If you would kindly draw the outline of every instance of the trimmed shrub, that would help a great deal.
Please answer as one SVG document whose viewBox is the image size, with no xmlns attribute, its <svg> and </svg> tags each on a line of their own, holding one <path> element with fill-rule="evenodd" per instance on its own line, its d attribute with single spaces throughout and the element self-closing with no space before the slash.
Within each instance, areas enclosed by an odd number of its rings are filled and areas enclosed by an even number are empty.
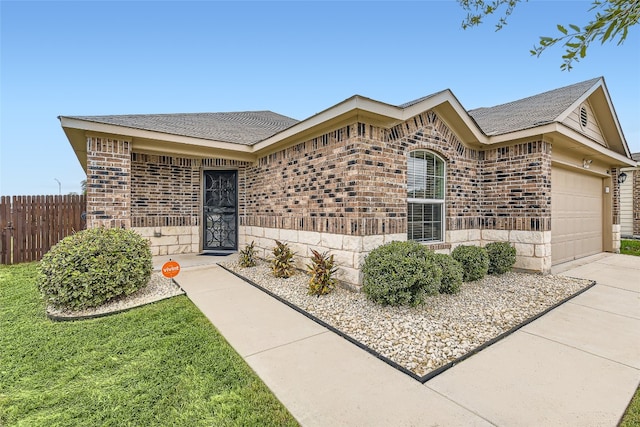
<svg viewBox="0 0 640 427">
<path fill-rule="evenodd" d="M 91 228 L 66 237 L 55 245 L 43 258 L 39 265 L 39 288 L 46 301 L 55 306 L 78 310 L 98 306 L 115 298 L 131 294 L 148 284 L 152 269 L 152 258 L 148 241 L 133 231 L 117 228 Z"/>
<path fill-rule="evenodd" d="M 511 270 L 516 261 L 516 249 L 507 242 L 492 242 L 485 246 L 489 259 L 489 265 L 488 274 L 497 274 L 497 275 L 505 273 Z"/>
<path fill-rule="evenodd" d="M 313 258 L 312 256 L 311 261 L 307 266 L 307 271 L 310 276 L 309 287 L 309 294 L 318 296 L 327 294 L 335 288 L 336 282 L 334 275 L 337 269 L 334 262 L 334 256 L 327 253 L 320 253 L 316 250 L 312 250 Z"/>
<path fill-rule="evenodd" d="M 273 255 L 274 257 L 271 261 L 271 266 L 274 276 L 280 278 L 287 278 L 293 275 L 294 272 L 293 259 L 294 254 L 286 243 L 282 243 L 276 240 L 276 246 L 273 250 Z"/>
<path fill-rule="evenodd" d="M 434 253 L 419 243 L 411 241 L 401 242 L 395 241 L 376 248 L 366 257 L 363 267 L 363 292 L 372 300 L 383 305 L 408 305 L 415 306 L 423 303 L 425 295 L 434 295 L 438 293 L 442 276 L 442 271 L 434 259 Z"/>
<path fill-rule="evenodd" d="M 463 271 L 463 279 L 465 282 L 477 280 L 481 279 L 487 274 L 489 266 L 489 258 L 487 252 L 484 248 L 477 246 L 470 246 L 462 245 L 455 248 L 452 252 L 452 257 L 462 265 Z"/>
<path fill-rule="evenodd" d="M 463 279 L 463 269 L 461 264 L 449 255 L 435 253 L 435 262 L 438 264 L 442 271 L 442 277 L 439 292 L 449 294 L 455 294 L 459 292 Z"/>
<path fill-rule="evenodd" d="M 240 266 L 244 268 L 256 266 L 257 262 L 256 261 L 256 257 L 254 241 L 250 242 L 252 243 L 246 245 L 244 249 L 239 252 L 239 256 L 238 261 Z"/>
</svg>

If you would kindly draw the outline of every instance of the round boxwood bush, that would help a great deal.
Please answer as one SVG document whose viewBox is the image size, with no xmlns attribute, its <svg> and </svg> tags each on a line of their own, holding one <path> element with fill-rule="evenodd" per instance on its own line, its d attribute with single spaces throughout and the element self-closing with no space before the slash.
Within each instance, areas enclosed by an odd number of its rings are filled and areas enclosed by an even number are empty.
<svg viewBox="0 0 640 427">
<path fill-rule="evenodd" d="M 435 260 L 442 270 L 442 277 L 439 292 L 449 294 L 455 294 L 459 292 L 463 279 L 463 269 L 461 264 L 449 255 L 435 253 Z"/>
<path fill-rule="evenodd" d="M 366 257 L 363 267 L 363 292 L 372 300 L 383 305 L 408 305 L 415 306 L 424 302 L 425 295 L 434 295 L 438 293 L 442 276 L 442 271 L 434 259 L 434 253 L 417 242 L 409 241 L 404 242 L 394 241 L 376 248 Z"/>
<path fill-rule="evenodd" d="M 484 248 L 477 246 L 470 246 L 462 245 L 455 248 L 452 252 L 452 257 L 462 265 L 463 271 L 463 279 L 465 282 L 477 280 L 481 279 L 487 274 L 489 266 L 489 258 L 487 252 Z"/>
<path fill-rule="evenodd" d="M 488 274 L 502 274 L 511 270 L 516 261 L 516 249 L 507 242 L 493 242 L 486 245 L 485 248 L 489 257 L 489 265 Z"/>
<path fill-rule="evenodd" d="M 78 310 L 98 306 L 117 297 L 128 295 L 148 284 L 152 269 L 152 259 L 148 241 L 133 231 L 116 228 L 91 228 L 66 237 L 55 245 L 43 258 L 39 266 L 39 288 L 46 301 L 54 306 Z"/>
</svg>

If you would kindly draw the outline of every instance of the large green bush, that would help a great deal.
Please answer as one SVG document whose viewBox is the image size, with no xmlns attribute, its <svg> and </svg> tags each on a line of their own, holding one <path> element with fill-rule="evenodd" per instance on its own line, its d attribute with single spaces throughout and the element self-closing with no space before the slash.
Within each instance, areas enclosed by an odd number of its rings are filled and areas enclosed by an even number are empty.
<svg viewBox="0 0 640 427">
<path fill-rule="evenodd" d="M 463 279 L 463 269 L 461 264 L 449 255 L 435 253 L 435 260 L 442 270 L 442 277 L 439 292 L 449 294 L 455 294 L 459 292 Z"/>
<path fill-rule="evenodd" d="M 489 259 L 489 265 L 488 274 L 502 274 L 511 270 L 516 261 L 516 249 L 507 242 L 492 242 L 485 246 Z"/>
<path fill-rule="evenodd" d="M 43 258 L 39 266 L 39 288 L 47 302 L 55 306 L 73 309 L 82 309 L 98 306 L 117 297 L 129 295 L 148 284 L 152 269 L 152 259 L 148 241 L 133 231 L 116 228 L 91 228 L 71 235 L 58 242 Z"/>
<path fill-rule="evenodd" d="M 463 279 L 465 282 L 477 280 L 481 279 L 487 274 L 489 266 L 489 258 L 487 252 L 484 248 L 477 246 L 470 246 L 462 245 L 455 248 L 452 252 L 452 257 L 457 261 L 461 263 L 463 270 Z"/>
<path fill-rule="evenodd" d="M 442 271 L 434 258 L 434 253 L 419 243 L 411 241 L 401 242 L 395 241 L 376 248 L 366 257 L 363 268 L 363 291 L 369 299 L 384 305 L 410 305 L 414 306 L 423 303 L 425 295 L 433 295 L 438 293 L 442 276 Z"/>
</svg>

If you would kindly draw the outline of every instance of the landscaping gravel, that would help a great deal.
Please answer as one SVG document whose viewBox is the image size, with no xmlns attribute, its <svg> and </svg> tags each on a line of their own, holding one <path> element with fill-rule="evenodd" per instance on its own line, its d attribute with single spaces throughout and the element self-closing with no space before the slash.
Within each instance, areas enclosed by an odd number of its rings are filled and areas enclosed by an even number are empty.
<svg viewBox="0 0 640 427">
<path fill-rule="evenodd" d="M 267 263 L 261 261 L 256 267 L 242 268 L 235 262 L 223 262 L 222 265 L 286 300 L 419 376 L 423 376 L 436 369 L 460 357 L 590 285 L 590 281 L 559 276 L 531 274 L 510 272 L 499 276 L 489 276 L 474 282 L 463 283 L 459 294 L 428 297 L 424 305 L 413 308 L 382 306 L 368 300 L 364 294 L 337 288 L 329 294 L 321 297 L 312 296 L 307 293 L 308 276 L 301 272 L 288 279 L 274 278 Z"/>
<path fill-rule="evenodd" d="M 134 293 L 126 297 L 118 298 L 98 307 L 82 310 L 75 311 L 62 309 L 50 306 L 46 308 L 49 316 L 59 319 L 70 319 L 104 315 L 110 313 L 117 312 L 147 304 L 178 295 L 184 294 L 184 291 L 170 279 L 166 278 L 159 272 L 153 271 L 148 285 Z"/>
</svg>

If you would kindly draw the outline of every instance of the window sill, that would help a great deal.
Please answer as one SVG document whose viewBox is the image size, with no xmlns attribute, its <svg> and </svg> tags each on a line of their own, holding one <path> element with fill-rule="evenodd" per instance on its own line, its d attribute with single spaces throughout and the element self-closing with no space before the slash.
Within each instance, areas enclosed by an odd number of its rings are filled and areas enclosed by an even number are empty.
<svg viewBox="0 0 640 427">
<path fill-rule="evenodd" d="M 451 249 L 451 245 L 450 243 L 438 242 L 433 243 L 431 242 L 420 243 L 428 248 L 428 249 L 433 250 L 446 250 Z"/>
</svg>

